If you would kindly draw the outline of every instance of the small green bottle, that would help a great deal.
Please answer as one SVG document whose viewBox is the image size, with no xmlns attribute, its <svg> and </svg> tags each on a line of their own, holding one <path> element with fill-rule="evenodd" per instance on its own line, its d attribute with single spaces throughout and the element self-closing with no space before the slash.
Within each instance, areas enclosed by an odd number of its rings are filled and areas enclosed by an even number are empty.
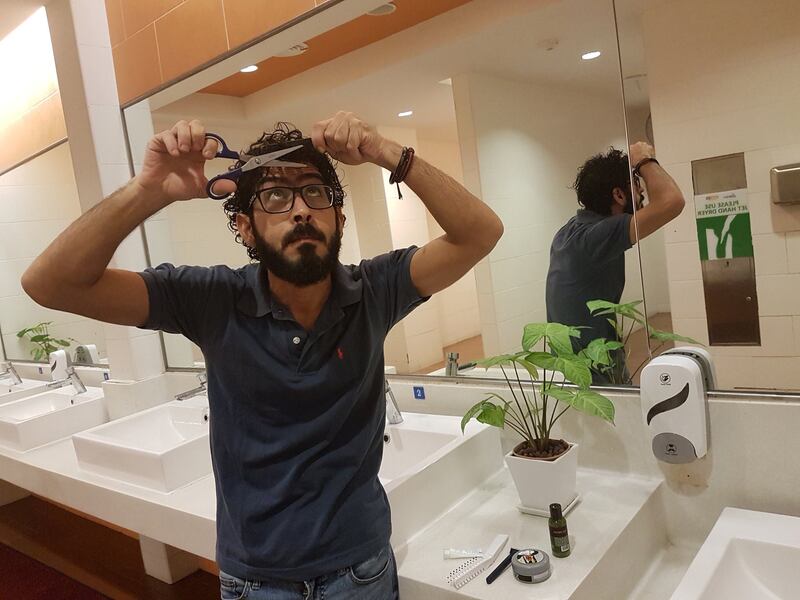
<svg viewBox="0 0 800 600">
<path fill-rule="evenodd" d="M 556 557 L 561 558 L 568 557 L 571 551 L 566 519 L 563 517 L 561 504 L 557 503 L 550 504 L 550 510 L 549 529 L 552 553 Z"/>
</svg>

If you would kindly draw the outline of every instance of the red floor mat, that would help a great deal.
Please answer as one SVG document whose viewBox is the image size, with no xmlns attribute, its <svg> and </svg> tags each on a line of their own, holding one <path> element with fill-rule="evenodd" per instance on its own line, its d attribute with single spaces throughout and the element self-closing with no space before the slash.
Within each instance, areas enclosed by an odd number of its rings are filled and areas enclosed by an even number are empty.
<svg viewBox="0 0 800 600">
<path fill-rule="evenodd" d="M 0 544 L 0 600 L 108 600 L 107 597 L 93 590 L 49 567 L 7 546 Z"/>
</svg>

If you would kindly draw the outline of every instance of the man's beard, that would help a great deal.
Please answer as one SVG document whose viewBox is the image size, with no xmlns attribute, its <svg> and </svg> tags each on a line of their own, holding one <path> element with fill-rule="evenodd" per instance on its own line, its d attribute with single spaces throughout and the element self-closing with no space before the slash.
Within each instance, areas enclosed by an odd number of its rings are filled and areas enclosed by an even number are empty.
<svg viewBox="0 0 800 600">
<path fill-rule="evenodd" d="M 258 256 L 259 260 L 272 274 L 281 279 L 299 287 L 305 287 L 319 282 L 326 278 L 336 267 L 341 246 L 340 228 L 337 221 L 336 230 L 326 245 L 327 249 L 326 255 L 321 257 L 317 255 L 314 242 L 300 242 L 298 249 L 300 257 L 294 260 L 289 259 L 281 252 L 268 245 L 258 232 L 254 231 Z M 324 235 L 312 225 L 301 223 L 285 236 L 281 243 L 284 250 L 295 240 L 306 237 L 325 242 Z"/>
</svg>

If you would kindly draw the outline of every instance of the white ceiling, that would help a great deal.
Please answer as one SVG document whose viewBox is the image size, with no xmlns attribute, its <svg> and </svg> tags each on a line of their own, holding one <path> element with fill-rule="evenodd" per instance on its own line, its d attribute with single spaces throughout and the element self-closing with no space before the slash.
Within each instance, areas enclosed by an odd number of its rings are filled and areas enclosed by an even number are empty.
<svg viewBox="0 0 800 600">
<path fill-rule="evenodd" d="M 40 7 L 47 3 L 43 0 L 0 0 L 0 40 L 24 21 Z"/>
<path fill-rule="evenodd" d="M 242 104 L 248 121 L 257 120 L 266 126 L 277 120 L 290 120 L 302 128 L 341 109 L 352 111 L 376 125 L 415 127 L 421 136 L 455 139 L 455 118 L 451 87 L 438 82 L 465 72 L 480 72 L 543 86 L 564 86 L 593 95 L 621 95 L 615 32 L 611 0 L 474 0 L 459 8 L 253 94 L 243 100 L 229 99 L 232 106 Z M 219 106 L 219 98 L 204 98 L 197 94 L 159 109 L 159 114 L 178 117 L 187 114 L 204 118 L 202 106 Z M 584 62 L 579 56 L 591 50 L 603 51 L 601 58 Z M 397 112 L 414 109 L 414 117 L 398 118 Z M 554 49 L 547 51 L 546 39 L 559 41 Z"/>
</svg>

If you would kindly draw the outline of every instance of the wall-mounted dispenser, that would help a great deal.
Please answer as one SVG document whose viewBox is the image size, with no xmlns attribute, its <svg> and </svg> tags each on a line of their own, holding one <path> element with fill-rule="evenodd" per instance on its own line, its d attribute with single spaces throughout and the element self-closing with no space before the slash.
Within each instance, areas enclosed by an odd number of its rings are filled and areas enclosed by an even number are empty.
<svg viewBox="0 0 800 600">
<path fill-rule="evenodd" d="M 681 347 L 669 351 L 653 359 L 642 371 L 640 386 L 643 415 L 652 441 L 652 450 L 657 459 L 674 464 L 691 462 L 707 454 L 708 441 L 707 390 L 713 388 L 715 376 L 710 354 L 701 348 L 691 347 Z"/>
<path fill-rule="evenodd" d="M 772 202 L 776 204 L 795 204 L 800 203 L 800 163 L 796 163 L 786 165 L 773 167 L 770 171 L 771 189 L 771 194 Z"/>
</svg>

